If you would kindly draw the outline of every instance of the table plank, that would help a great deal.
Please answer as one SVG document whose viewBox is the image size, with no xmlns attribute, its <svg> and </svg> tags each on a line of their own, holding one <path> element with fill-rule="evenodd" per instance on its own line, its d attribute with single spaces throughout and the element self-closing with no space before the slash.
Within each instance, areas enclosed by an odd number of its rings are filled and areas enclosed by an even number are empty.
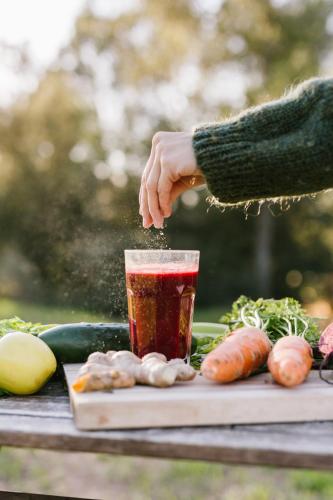
<svg viewBox="0 0 333 500">
<path fill-rule="evenodd" d="M 38 395 L 27 398 L 1 398 L 0 403 L 0 445 L 71 451 L 76 451 L 157 457 L 162 458 L 178 458 L 213 461 L 232 464 L 271 465 L 333 470 L 333 422 L 257 425 L 243 425 L 229 426 L 104 431 L 78 431 L 74 426 L 69 407 L 68 395 L 60 382 L 52 382 Z"/>
</svg>

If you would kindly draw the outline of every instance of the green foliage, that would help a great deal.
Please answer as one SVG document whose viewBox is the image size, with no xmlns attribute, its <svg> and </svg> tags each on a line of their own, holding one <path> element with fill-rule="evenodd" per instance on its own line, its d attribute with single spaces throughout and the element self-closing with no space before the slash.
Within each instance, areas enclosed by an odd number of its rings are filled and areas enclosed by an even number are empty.
<svg viewBox="0 0 333 500">
<path fill-rule="evenodd" d="M 264 328 L 272 342 L 276 342 L 281 337 L 289 334 L 302 336 L 313 346 L 317 345 L 320 335 L 319 329 L 315 321 L 307 315 L 299 302 L 292 298 L 288 297 L 278 300 L 261 298 L 253 300 L 245 296 L 240 296 L 232 305 L 231 311 L 224 314 L 220 319 L 221 323 L 226 324 L 230 331 L 245 326 L 244 320 L 253 325 L 259 320 L 258 325 Z"/>
<path fill-rule="evenodd" d="M 198 343 L 197 347 L 196 352 L 191 355 L 190 363 L 195 369 L 199 370 L 202 362 L 206 355 L 210 352 L 222 342 L 228 334 L 228 330 L 226 329 L 225 333 L 221 335 L 211 336 L 204 337 L 201 342 Z"/>
<path fill-rule="evenodd" d="M 17 331 L 25 333 L 36 335 L 55 325 L 43 325 L 39 323 L 33 323 L 24 321 L 17 317 L 12 318 L 0 320 L 0 338 L 10 332 Z"/>
<path fill-rule="evenodd" d="M 320 495 L 320 498 L 328 499 L 333 497 L 333 481 L 332 474 L 328 472 L 320 472 L 308 470 L 309 471 L 295 471 L 291 473 L 292 482 L 295 488 L 301 492 L 309 492 Z"/>
</svg>

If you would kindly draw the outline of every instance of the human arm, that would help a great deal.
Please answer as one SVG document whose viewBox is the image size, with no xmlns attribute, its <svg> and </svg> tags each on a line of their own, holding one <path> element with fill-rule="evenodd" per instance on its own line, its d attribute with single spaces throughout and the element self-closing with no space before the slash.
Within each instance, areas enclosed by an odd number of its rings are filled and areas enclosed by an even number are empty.
<svg viewBox="0 0 333 500">
<path fill-rule="evenodd" d="M 230 205 L 256 200 L 298 196 L 319 191 L 333 187 L 333 79 L 313 79 L 303 83 L 282 99 L 251 109 L 230 120 L 221 123 L 204 125 L 194 129 L 193 142 L 197 163 L 205 176 L 208 187 L 219 203 Z"/>
<path fill-rule="evenodd" d="M 140 211 L 146 228 L 154 224 L 157 228 L 162 226 L 164 217 L 170 216 L 172 202 L 183 192 L 191 187 L 190 178 L 194 185 L 206 182 L 216 201 L 224 205 L 236 205 L 256 200 L 298 196 L 319 191 L 333 187 L 333 79 L 313 79 L 305 82 L 281 99 L 248 110 L 229 120 L 197 127 L 192 134 L 172 132 L 162 132 L 155 135 L 151 154 L 142 177 L 140 193 Z"/>
</svg>

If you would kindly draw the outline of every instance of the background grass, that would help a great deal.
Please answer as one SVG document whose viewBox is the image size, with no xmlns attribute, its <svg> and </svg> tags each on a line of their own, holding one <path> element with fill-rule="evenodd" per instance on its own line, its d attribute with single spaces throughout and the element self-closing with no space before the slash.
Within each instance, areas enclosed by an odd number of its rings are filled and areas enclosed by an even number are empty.
<svg viewBox="0 0 333 500">
<path fill-rule="evenodd" d="M 38 322 L 46 324 L 53 323 L 61 323 L 85 321 L 109 321 L 112 319 L 100 314 L 95 314 L 91 312 L 82 311 L 70 308 L 64 308 L 17 301 L 4 298 L 0 300 L 0 319 L 9 318 L 15 316 L 17 316 L 26 321 Z M 115 318 L 113 319 L 117 320 L 120 318 Z"/>
<path fill-rule="evenodd" d="M 9 317 L 17 316 L 26 321 L 38 322 L 46 324 L 53 323 L 61 323 L 87 321 L 97 322 L 102 321 L 108 322 L 113 321 L 124 321 L 127 319 L 114 316 L 109 316 L 99 313 L 89 312 L 71 308 L 63 308 L 49 305 L 43 305 L 32 303 L 24 302 L 6 298 L 0 299 L 0 319 L 11 318 Z M 223 311 L 223 307 L 213 307 L 204 309 L 195 309 L 194 321 L 208 321 L 217 322 Z"/>
<path fill-rule="evenodd" d="M 275 468 L 231 466 L 197 461 L 155 459 L 148 458 L 124 457 L 78 453 L 63 453 L 39 450 L 30 450 L 2 448 L 0 455 L 0 490 L 19 491 L 110 500 L 269 500 L 331 500 L 333 496 L 333 477 L 330 473 L 307 471 L 283 470 Z"/>
</svg>

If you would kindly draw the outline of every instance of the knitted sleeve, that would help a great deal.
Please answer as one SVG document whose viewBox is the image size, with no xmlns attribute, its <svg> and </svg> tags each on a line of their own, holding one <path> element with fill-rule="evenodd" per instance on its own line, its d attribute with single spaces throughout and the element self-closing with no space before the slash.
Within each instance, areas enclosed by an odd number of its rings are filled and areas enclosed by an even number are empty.
<svg viewBox="0 0 333 500">
<path fill-rule="evenodd" d="M 219 202 L 225 204 L 237 204 L 253 200 L 304 195 L 333 187 L 333 79 L 311 79 L 297 87 L 285 97 L 265 105 L 253 108 L 227 121 L 199 126 L 193 132 L 193 145 L 198 165 L 205 175 L 209 189 Z"/>
</svg>

